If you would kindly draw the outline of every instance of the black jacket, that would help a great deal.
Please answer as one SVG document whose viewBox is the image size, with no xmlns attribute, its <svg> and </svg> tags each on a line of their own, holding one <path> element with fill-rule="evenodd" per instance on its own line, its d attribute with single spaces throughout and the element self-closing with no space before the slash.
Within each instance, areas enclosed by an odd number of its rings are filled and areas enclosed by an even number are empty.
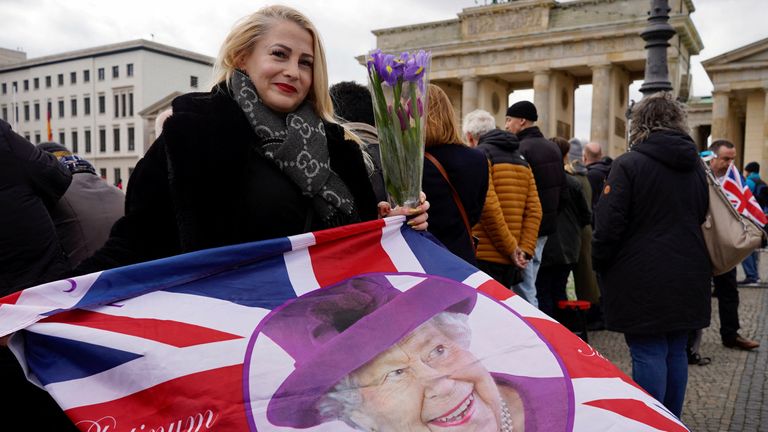
<svg viewBox="0 0 768 432">
<path fill-rule="evenodd" d="M 604 159 L 587 165 L 587 175 L 592 191 L 592 207 L 594 208 L 600 197 L 605 181 L 607 178 L 611 168 L 611 161 Z"/>
<path fill-rule="evenodd" d="M 69 269 L 67 259 L 60 245 L 49 211 L 66 191 L 72 179 L 68 169 L 59 163 L 56 157 L 38 149 L 22 137 L 12 131 L 9 124 L 0 119 L 0 297 L 25 288 L 54 280 Z"/>
<path fill-rule="evenodd" d="M 580 182 L 574 176 L 569 174 L 566 178 L 566 186 L 562 191 L 560 199 L 560 206 L 557 219 L 557 230 L 549 236 L 542 253 L 541 262 L 542 267 L 557 265 L 568 265 L 577 263 L 581 252 L 582 228 L 591 223 L 592 213 L 587 202 Z"/>
<path fill-rule="evenodd" d="M 126 215 L 116 223 L 105 246 L 75 270 L 79 274 L 160 258 L 197 250 L 292 235 L 323 228 L 312 215 L 310 200 L 302 196 L 297 186 L 271 161 L 259 155 L 252 147 L 259 140 L 240 108 L 222 85 L 207 93 L 193 93 L 177 97 L 173 103 L 173 115 L 165 122 L 163 132 L 136 167 L 132 175 L 126 198 Z M 359 144 L 344 139 L 344 130 L 336 124 L 324 123 L 331 166 L 352 192 L 360 220 L 371 220 L 377 217 L 376 203 Z"/>
<path fill-rule="evenodd" d="M 520 131 L 516 134 L 520 142 L 520 152 L 530 165 L 535 179 L 543 214 L 539 230 L 539 236 L 546 236 L 555 232 L 557 225 L 557 216 L 561 191 L 565 186 L 565 174 L 563 168 L 562 155 L 557 145 L 544 137 L 538 127 L 534 126 Z"/>
<path fill-rule="evenodd" d="M 485 201 L 488 185 L 488 163 L 484 153 L 460 144 L 445 144 L 426 147 L 427 151 L 438 160 L 445 170 L 462 203 L 471 227 L 479 221 Z M 431 206 L 429 212 L 429 231 L 453 253 L 470 263 L 476 264 L 475 254 L 470 235 L 463 221 L 448 184 L 434 165 L 425 158 L 422 188 L 429 200 Z"/>
<path fill-rule="evenodd" d="M 634 146 L 631 151 L 618 157 L 614 162 L 595 213 L 595 228 L 593 238 L 593 265 L 602 278 L 604 312 L 609 329 L 626 333 L 647 334 L 705 328 L 710 322 L 711 267 L 701 228 L 708 206 L 708 193 L 705 175 L 695 145 L 689 136 L 673 132 L 653 132 L 648 139 Z"/>
</svg>

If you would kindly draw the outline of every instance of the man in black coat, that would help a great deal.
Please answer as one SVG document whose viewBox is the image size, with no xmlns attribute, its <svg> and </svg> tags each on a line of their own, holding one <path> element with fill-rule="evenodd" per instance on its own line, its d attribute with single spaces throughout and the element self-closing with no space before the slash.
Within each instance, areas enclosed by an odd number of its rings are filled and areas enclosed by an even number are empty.
<svg viewBox="0 0 768 432">
<path fill-rule="evenodd" d="M 71 180 L 70 172 L 52 155 L 38 149 L 25 139 L 12 131 L 9 124 L 0 120 L 0 284 L 0 296 L 5 296 L 25 288 L 51 281 L 69 270 L 67 259 L 60 245 L 49 211 L 69 187 Z M 51 430 L 62 431 L 77 430 L 49 395 L 26 380 L 24 373 L 15 357 L 7 347 L 0 345 L 0 380 L 5 398 L 3 411 L 10 416 L 32 409 L 35 413 L 32 421 L 36 430 Z"/>
<path fill-rule="evenodd" d="M 596 142 L 589 142 L 584 148 L 582 158 L 584 164 L 588 170 L 587 175 L 592 191 L 592 207 L 594 208 L 598 201 L 602 191 L 603 186 L 609 174 L 612 160 L 602 155 L 601 145 Z"/>
<path fill-rule="evenodd" d="M 565 185 L 565 173 L 563 169 L 562 156 L 560 151 L 556 144 L 545 138 L 535 123 L 538 117 L 535 105 L 528 101 L 522 101 L 514 104 L 509 107 L 506 114 L 505 129 L 510 132 L 517 135 L 520 142 L 520 152 L 530 165 L 535 179 L 543 214 L 539 230 L 539 235 L 533 257 L 526 257 L 530 261 L 524 272 L 524 279 L 516 291 L 524 293 L 525 299 L 534 306 L 538 306 L 535 283 L 541 262 L 541 256 L 548 235 L 554 233 L 557 228 L 557 217 L 561 192 Z"/>
<path fill-rule="evenodd" d="M 749 350 L 759 347 L 759 343 L 741 336 L 738 332 L 740 326 L 738 313 L 739 297 L 737 286 L 737 271 L 735 267 L 722 275 L 713 276 L 714 292 L 718 299 L 720 321 L 721 325 L 720 334 L 723 345 L 730 348 Z M 729 166 L 736 159 L 736 148 L 732 142 L 725 140 L 715 140 L 708 149 L 716 156 L 710 162 L 710 166 L 716 178 L 720 181 L 726 174 Z"/>
</svg>

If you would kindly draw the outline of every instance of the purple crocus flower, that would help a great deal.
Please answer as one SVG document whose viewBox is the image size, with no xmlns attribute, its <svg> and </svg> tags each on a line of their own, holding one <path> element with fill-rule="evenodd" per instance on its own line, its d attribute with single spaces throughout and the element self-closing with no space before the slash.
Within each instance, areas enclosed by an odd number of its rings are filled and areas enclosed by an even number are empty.
<svg viewBox="0 0 768 432">
<path fill-rule="evenodd" d="M 394 86 L 402 75 L 402 71 L 405 63 L 399 58 L 396 59 L 394 55 L 386 54 L 382 53 L 381 50 L 376 50 L 371 54 L 371 58 L 367 63 L 369 71 L 373 70 L 380 78 L 385 83 L 390 86 Z"/>
<path fill-rule="evenodd" d="M 406 114 L 402 108 L 403 107 L 401 107 L 397 109 L 397 115 L 400 123 L 401 129 L 402 130 L 404 131 L 409 127 L 410 123 L 408 120 L 407 112 Z"/>
<path fill-rule="evenodd" d="M 406 61 L 403 75 L 405 80 L 417 83 L 421 92 L 424 93 L 424 82 L 423 78 L 431 55 L 423 50 L 421 50 Z"/>
</svg>

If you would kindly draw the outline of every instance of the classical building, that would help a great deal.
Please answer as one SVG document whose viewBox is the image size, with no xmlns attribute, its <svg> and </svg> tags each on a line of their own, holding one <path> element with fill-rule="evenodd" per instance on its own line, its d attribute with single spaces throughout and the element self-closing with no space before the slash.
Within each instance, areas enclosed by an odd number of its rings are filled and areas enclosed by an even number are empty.
<svg viewBox="0 0 768 432">
<path fill-rule="evenodd" d="M 631 82 L 644 77 L 646 51 L 640 33 L 647 25 L 649 2 L 636 0 L 577 0 L 563 3 L 553 0 L 512 0 L 505 3 L 466 8 L 454 19 L 372 31 L 381 50 L 394 53 L 423 49 L 432 51 L 430 79 L 449 94 L 458 113 L 465 114 L 477 108 L 485 109 L 495 116 L 499 125 L 503 124 L 509 93 L 519 89 L 534 89 L 534 102 L 540 113 L 539 126 L 546 136 L 556 135 L 571 138 L 574 128 L 574 91 L 580 85 L 592 83 L 593 87 L 590 139 L 602 143 L 605 153 L 614 156 L 625 151 L 627 130 L 625 114 L 628 106 L 628 89 Z M 688 99 L 690 88 L 690 58 L 704 47 L 690 16 L 695 9 L 692 0 L 670 0 L 670 23 L 677 31 L 668 50 L 670 77 L 675 92 L 684 99 Z"/>
<path fill-rule="evenodd" d="M 144 155 L 150 134 L 138 112 L 176 92 L 198 91 L 211 78 L 213 58 L 146 40 L 136 40 L 31 59 L 24 52 L 0 49 L 0 117 L 11 124 L 16 132 L 35 143 L 48 140 L 48 119 L 50 115 L 51 139 L 61 143 L 92 162 L 103 177 L 113 184 L 122 179 L 125 186 L 136 162 Z"/>
<path fill-rule="evenodd" d="M 768 167 L 768 38 L 766 38 L 701 62 L 713 84 L 714 89 L 711 98 L 696 101 L 690 105 L 689 124 L 692 129 L 692 134 L 702 148 L 707 144 L 707 132 L 711 131 L 711 140 L 728 139 L 736 145 L 738 154 L 737 165 L 741 166 L 750 161 L 757 161 L 764 167 Z"/>
</svg>

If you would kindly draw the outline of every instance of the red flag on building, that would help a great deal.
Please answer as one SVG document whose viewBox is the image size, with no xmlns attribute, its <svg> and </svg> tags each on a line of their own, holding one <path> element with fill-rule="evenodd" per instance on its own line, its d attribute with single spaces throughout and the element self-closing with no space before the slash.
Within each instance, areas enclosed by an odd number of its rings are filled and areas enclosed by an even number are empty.
<svg viewBox="0 0 768 432">
<path fill-rule="evenodd" d="M 52 137 L 51 118 L 51 114 L 50 103 L 48 104 L 47 113 L 47 141 L 52 141 Z"/>
</svg>

